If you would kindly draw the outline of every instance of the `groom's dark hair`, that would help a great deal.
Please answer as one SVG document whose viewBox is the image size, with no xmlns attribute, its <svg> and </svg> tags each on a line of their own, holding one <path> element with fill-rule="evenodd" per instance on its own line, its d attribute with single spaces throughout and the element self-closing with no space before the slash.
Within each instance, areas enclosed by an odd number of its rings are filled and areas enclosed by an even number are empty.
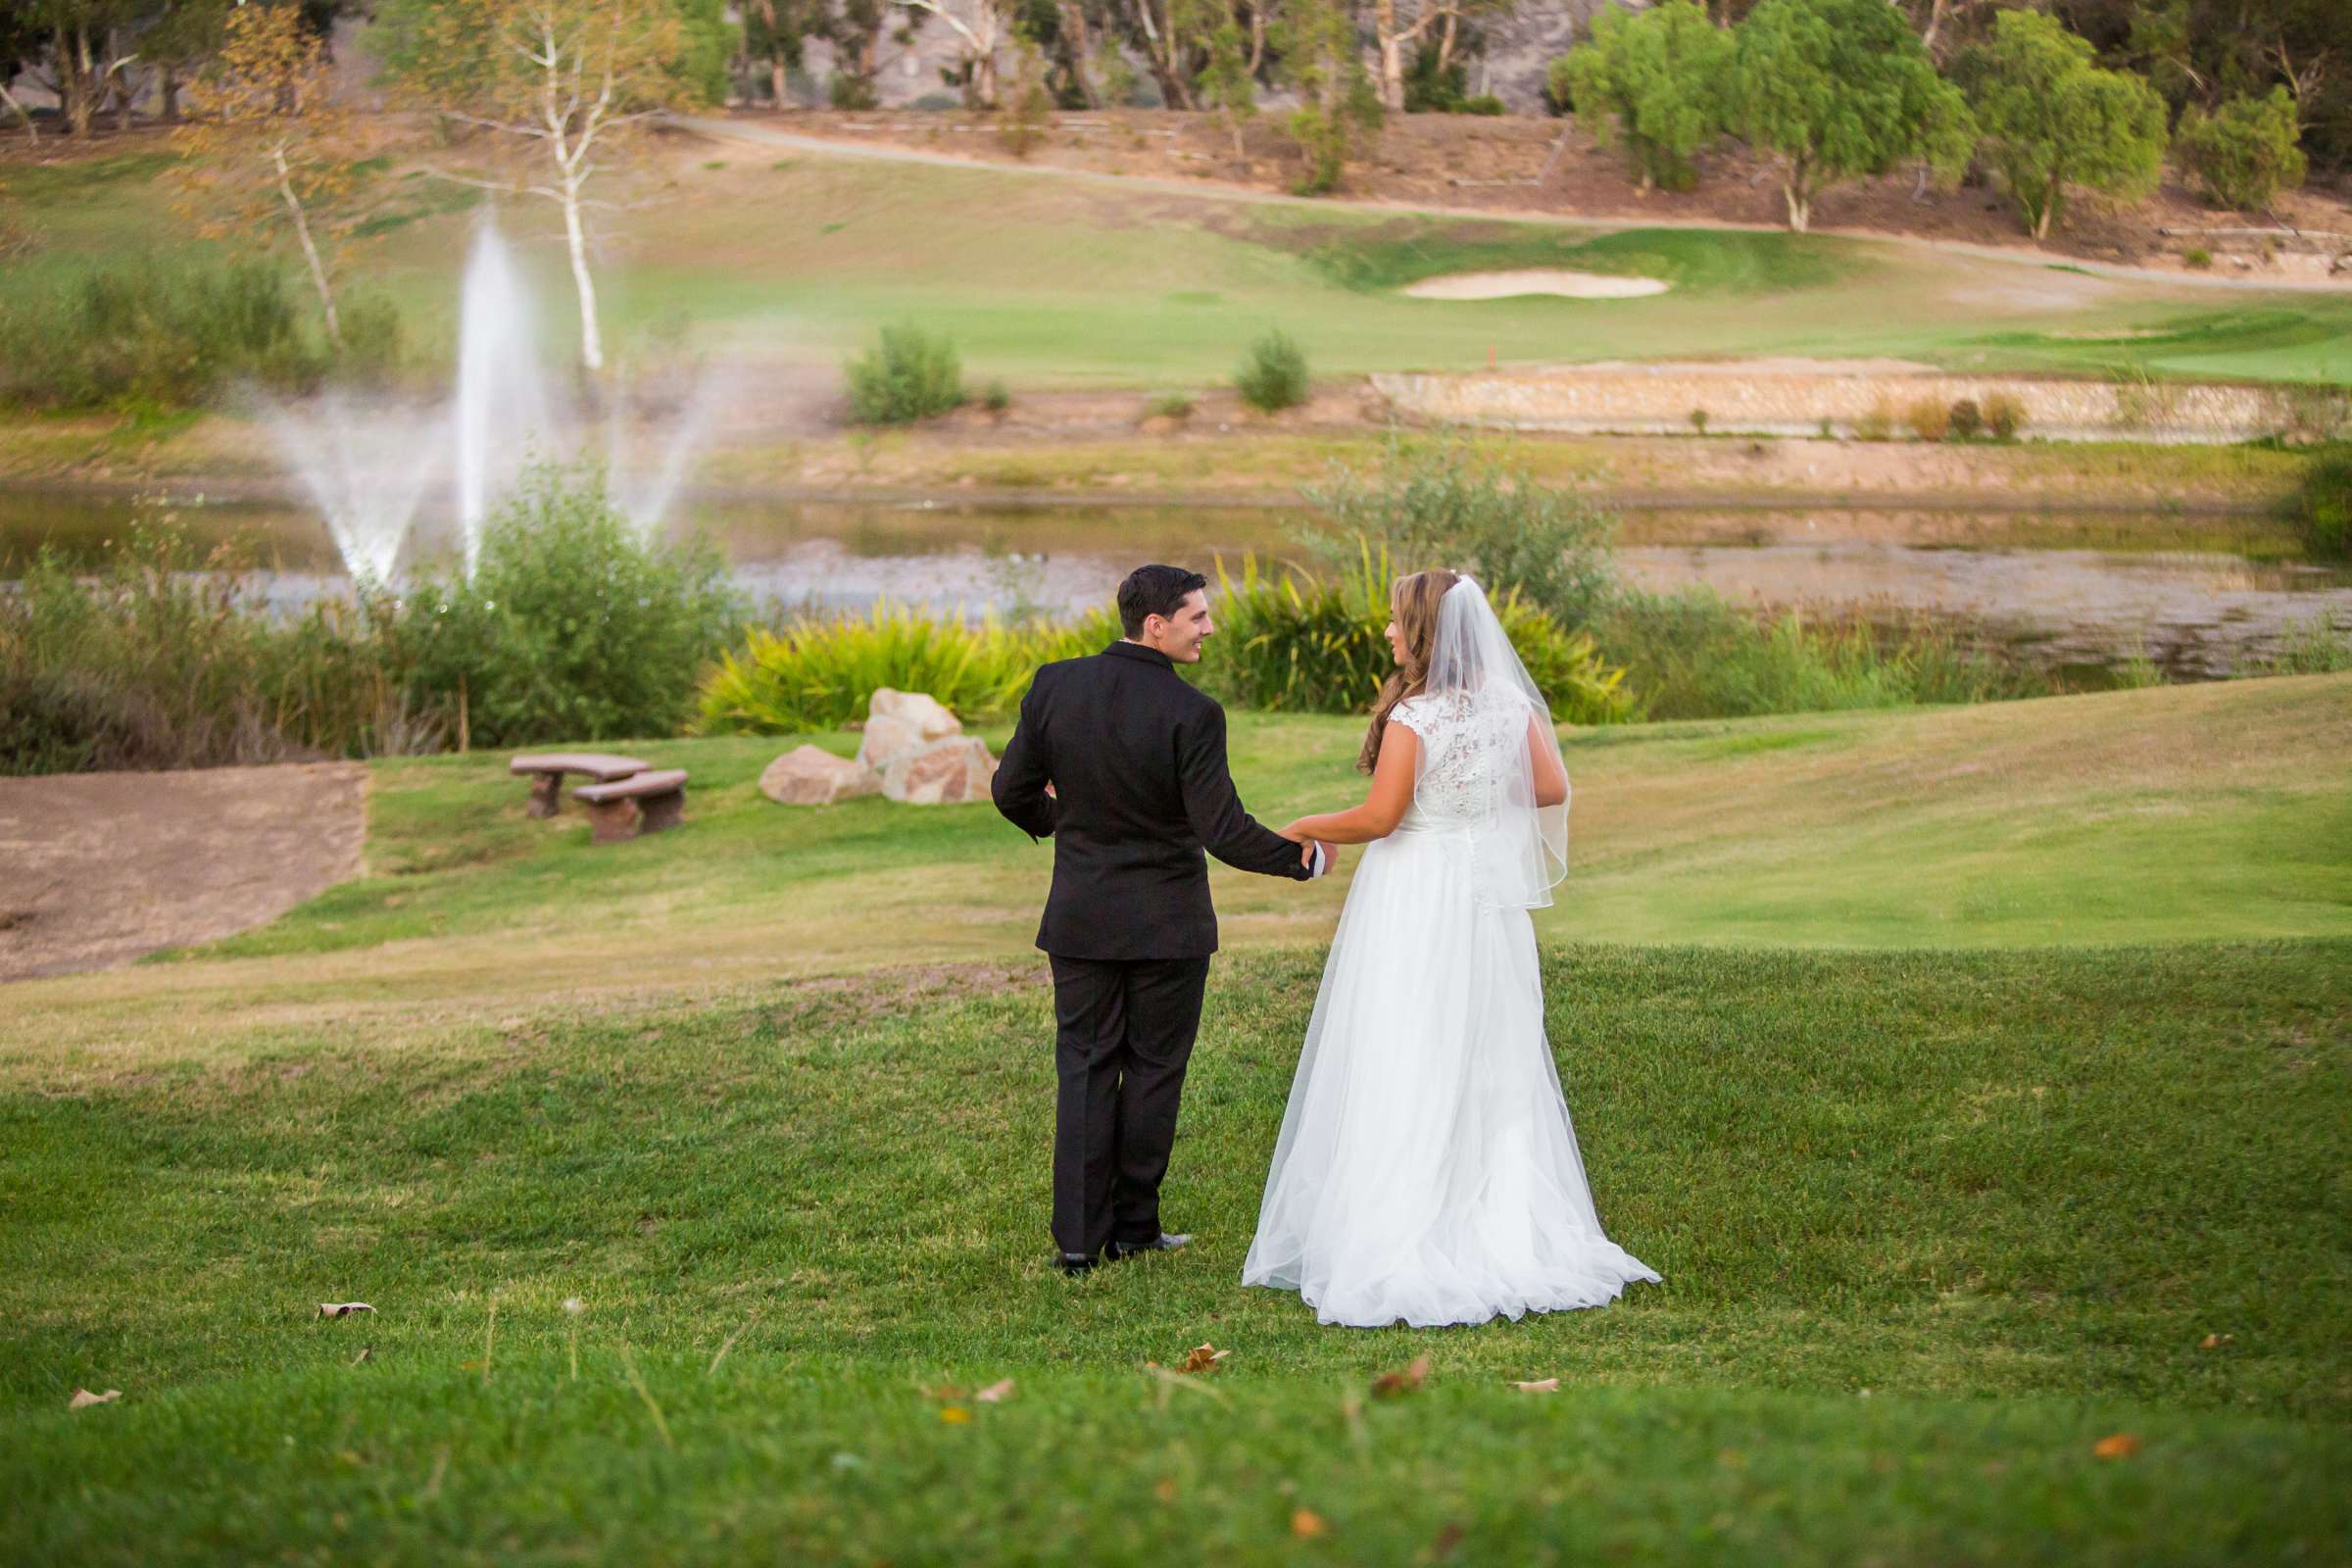
<svg viewBox="0 0 2352 1568">
<path fill-rule="evenodd" d="M 1131 639 L 1140 636 L 1150 614 L 1172 619 L 1185 598 L 1194 591 L 1204 590 L 1208 581 L 1202 574 L 1168 564 L 1147 564 L 1131 572 L 1118 589 L 1117 602 L 1121 623 L 1126 636 Z"/>
</svg>

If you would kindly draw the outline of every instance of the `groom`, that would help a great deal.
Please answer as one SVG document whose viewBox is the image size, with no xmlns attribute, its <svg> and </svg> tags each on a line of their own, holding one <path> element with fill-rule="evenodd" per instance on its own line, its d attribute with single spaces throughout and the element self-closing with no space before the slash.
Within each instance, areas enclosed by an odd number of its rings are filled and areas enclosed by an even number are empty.
<svg viewBox="0 0 2352 1568">
<path fill-rule="evenodd" d="M 1177 674 L 1176 664 L 1197 662 L 1212 627 L 1204 576 L 1172 565 L 1142 565 L 1122 583 L 1116 600 L 1125 636 L 1098 655 L 1045 664 L 1035 676 L 992 785 L 998 810 L 1033 837 L 1056 839 L 1053 880 L 1036 946 L 1048 954 L 1055 988 L 1057 1094 L 1052 1226 L 1061 1269 L 1073 1275 L 1141 1252 L 1178 1249 L 1190 1238 L 1161 1232 L 1157 1204 L 1217 932 L 1203 851 L 1243 870 L 1305 880 L 1326 868 L 1327 849 L 1280 837 L 1245 812 L 1227 769 L 1223 710 Z"/>
</svg>

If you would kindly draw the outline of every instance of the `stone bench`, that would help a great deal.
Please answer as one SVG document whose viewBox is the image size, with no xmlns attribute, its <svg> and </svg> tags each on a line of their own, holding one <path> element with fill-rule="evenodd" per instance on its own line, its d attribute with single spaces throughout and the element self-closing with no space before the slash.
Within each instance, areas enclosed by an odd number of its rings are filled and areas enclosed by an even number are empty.
<svg viewBox="0 0 2352 1568">
<path fill-rule="evenodd" d="M 580 773 L 597 783 L 608 783 L 645 772 L 651 765 L 642 760 L 604 754 L 539 754 L 515 756 L 510 762 L 510 774 L 531 777 L 528 815 L 544 818 L 559 814 L 564 774 Z"/>
<path fill-rule="evenodd" d="M 576 787 L 571 794 L 587 808 L 596 844 L 628 840 L 643 832 L 655 832 L 677 826 L 683 821 L 684 787 L 689 775 L 685 769 L 664 769 L 640 772 L 621 779 Z"/>
</svg>

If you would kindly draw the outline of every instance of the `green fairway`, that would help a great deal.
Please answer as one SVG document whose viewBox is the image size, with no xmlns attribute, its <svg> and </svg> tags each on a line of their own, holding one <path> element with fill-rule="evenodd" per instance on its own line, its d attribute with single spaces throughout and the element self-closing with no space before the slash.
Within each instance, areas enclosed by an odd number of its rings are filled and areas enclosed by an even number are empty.
<svg viewBox="0 0 2352 1568">
<path fill-rule="evenodd" d="M 2236 290 L 2082 272 L 1892 242 L 1730 231 L 1619 228 L 1328 208 L 1081 183 L 1010 170 L 755 156 L 742 143 L 711 144 L 729 155 L 714 169 L 672 148 L 646 207 L 612 218 L 601 279 L 610 330 L 626 355 L 692 349 L 760 362 L 832 362 L 892 320 L 915 319 L 954 335 L 971 371 L 1036 385 L 1196 386 L 1228 378 L 1251 337 L 1279 325 L 1302 342 L 1318 374 L 1626 358 L 1897 355 L 1964 368 L 2264 379 L 2352 379 L 2352 297 Z M 7 183 L 48 241 L 0 279 L 0 298 L 37 297 L 94 265 L 153 251 L 162 156 L 128 155 L 92 164 L 10 173 Z M 405 306 L 414 341 L 430 355 L 446 355 L 462 254 L 473 218 L 446 187 L 415 172 L 393 178 L 397 198 L 354 272 Z M 1513 299 L 1471 303 L 1406 299 L 1398 286 L 1440 272 L 1534 265 L 1663 278 L 1671 292 L 1636 300 Z M 541 280 L 545 327 L 560 348 L 577 329 L 553 216 L 535 203 L 503 214 Z"/>
</svg>

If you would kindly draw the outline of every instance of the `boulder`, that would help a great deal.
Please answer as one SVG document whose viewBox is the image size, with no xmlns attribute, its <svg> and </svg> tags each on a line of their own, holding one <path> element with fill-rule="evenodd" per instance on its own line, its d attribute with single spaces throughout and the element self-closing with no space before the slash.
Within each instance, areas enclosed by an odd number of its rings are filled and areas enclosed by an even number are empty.
<svg viewBox="0 0 2352 1568">
<path fill-rule="evenodd" d="M 878 793 L 883 785 L 879 774 L 856 761 L 840 758 L 813 745 L 805 745 L 776 759 L 764 769 L 759 781 L 761 792 L 771 800 L 784 805 L 824 805 Z"/>
<path fill-rule="evenodd" d="M 929 695 L 879 688 L 872 695 L 857 760 L 873 770 L 886 771 L 896 760 L 940 740 L 961 735 L 961 724 L 955 714 Z"/>
<path fill-rule="evenodd" d="M 882 791 L 889 800 L 916 805 L 951 804 L 988 799 L 998 762 L 980 738 L 961 735 L 939 740 L 896 759 L 883 774 Z"/>
</svg>

